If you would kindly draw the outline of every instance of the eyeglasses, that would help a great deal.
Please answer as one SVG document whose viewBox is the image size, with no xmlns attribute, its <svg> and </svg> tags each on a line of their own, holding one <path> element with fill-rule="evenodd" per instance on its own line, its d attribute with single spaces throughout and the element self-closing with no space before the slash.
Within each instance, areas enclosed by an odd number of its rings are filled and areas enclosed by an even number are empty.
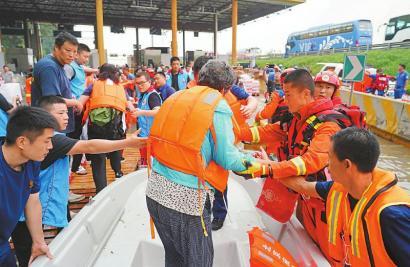
<svg viewBox="0 0 410 267">
<path fill-rule="evenodd" d="M 149 81 L 143 81 L 138 83 L 136 82 L 135 84 L 139 86 L 143 85 L 145 83 Z"/>
</svg>

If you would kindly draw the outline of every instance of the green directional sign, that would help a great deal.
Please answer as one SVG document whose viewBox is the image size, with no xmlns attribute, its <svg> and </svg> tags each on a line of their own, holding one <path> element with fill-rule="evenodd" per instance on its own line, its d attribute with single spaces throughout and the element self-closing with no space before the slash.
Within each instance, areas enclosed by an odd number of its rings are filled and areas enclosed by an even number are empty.
<svg viewBox="0 0 410 267">
<path fill-rule="evenodd" d="M 358 82 L 362 81 L 364 76 L 365 67 L 366 61 L 366 56 L 364 55 L 346 55 L 344 59 L 343 76 L 343 80 L 347 81 Z"/>
</svg>

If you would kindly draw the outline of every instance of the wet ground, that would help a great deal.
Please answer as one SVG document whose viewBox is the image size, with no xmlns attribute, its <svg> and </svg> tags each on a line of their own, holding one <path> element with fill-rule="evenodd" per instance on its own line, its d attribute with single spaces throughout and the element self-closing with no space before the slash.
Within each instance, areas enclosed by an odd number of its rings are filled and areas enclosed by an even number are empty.
<svg viewBox="0 0 410 267">
<path fill-rule="evenodd" d="M 410 149 L 402 145 L 396 144 L 390 141 L 388 141 L 382 138 L 378 137 L 380 143 L 381 149 L 381 154 L 378 165 L 381 168 L 389 170 L 395 172 L 400 182 L 405 182 L 410 183 Z"/>
</svg>

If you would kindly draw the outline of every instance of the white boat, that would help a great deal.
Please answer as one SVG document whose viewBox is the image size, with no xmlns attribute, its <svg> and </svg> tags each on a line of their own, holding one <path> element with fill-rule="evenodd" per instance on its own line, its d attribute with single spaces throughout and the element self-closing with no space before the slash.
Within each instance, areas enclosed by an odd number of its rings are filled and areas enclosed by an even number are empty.
<svg viewBox="0 0 410 267">
<path fill-rule="evenodd" d="M 164 266 L 164 249 L 157 233 L 155 239 L 151 239 L 149 217 L 145 199 L 145 192 L 147 181 L 147 172 L 142 170 L 127 175 L 113 183 L 101 192 L 87 205 L 81 210 L 64 230 L 51 242 L 50 248 L 55 259 L 49 260 L 44 256 L 40 257 L 33 263 L 32 267 L 84 267 L 92 266 L 111 267 L 115 266 L 122 267 L 132 266 L 155 267 Z M 215 253 L 214 262 L 215 267 L 231 267 L 249 266 L 250 251 L 247 231 L 257 226 L 267 231 L 289 251 L 299 266 L 330 266 L 317 247 L 311 240 L 294 215 L 287 224 L 282 224 L 274 220 L 255 207 L 263 184 L 263 180 L 259 179 L 246 181 L 241 177 L 231 174 L 228 193 L 229 207 L 228 216 L 222 229 L 212 233 Z"/>
</svg>

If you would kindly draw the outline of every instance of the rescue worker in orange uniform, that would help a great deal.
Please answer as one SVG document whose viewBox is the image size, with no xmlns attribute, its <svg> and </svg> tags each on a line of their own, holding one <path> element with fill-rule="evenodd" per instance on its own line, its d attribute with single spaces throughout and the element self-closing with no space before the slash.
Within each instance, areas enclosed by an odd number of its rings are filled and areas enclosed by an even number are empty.
<svg viewBox="0 0 410 267">
<path fill-rule="evenodd" d="M 353 87 L 354 91 L 365 92 L 366 92 L 366 89 L 370 87 L 372 82 L 372 78 L 370 76 L 370 72 L 366 70 L 364 74 L 364 76 L 363 81 L 359 82 L 355 82 L 353 83 Z"/>
<path fill-rule="evenodd" d="M 251 116 L 256 110 L 258 104 L 256 99 L 248 94 L 245 90 L 236 85 L 233 85 L 228 92 L 224 94 L 224 98 L 232 110 L 234 119 L 232 120 L 234 129 L 235 139 L 235 143 L 237 143 L 239 139 L 238 139 L 240 128 L 248 126 L 245 120 L 251 117 Z M 223 226 L 227 213 L 227 207 L 228 203 L 227 194 L 227 188 L 223 193 L 218 191 L 215 192 L 215 200 L 213 203 L 212 214 L 213 212 L 212 229 L 213 231 L 219 230 Z M 207 56 L 200 56 L 194 61 L 193 69 L 194 79 L 189 82 L 187 88 L 191 88 L 197 85 L 200 69 L 213 57 Z"/>
<path fill-rule="evenodd" d="M 341 130 L 333 136 L 329 152 L 329 168 L 333 181 L 319 182 L 308 182 L 302 177 L 295 177 L 279 180 L 290 188 L 307 196 L 323 199 L 326 203 L 326 216 L 329 230 L 326 237 L 332 266 L 350 266 L 354 267 L 371 266 L 379 267 L 398 266 L 408 266 L 410 255 L 410 195 L 397 185 L 398 180 L 393 173 L 375 167 L 380 154 L 380 148 L 376 137 L 367 130 L 352 127 Z"/>
<path fill-rule="evenodd" d="M 258 112 L 256 116 L 255 117 L 255 121 L 258 122 L 265 119 L 272 119 L 271 122 L 272 123 L 279 121 L 280 116 L 277 116 L 277 118 L 273 118 L 273 117 L 275 113 L 278 115 L 284 113 L 282 112 L 287 112 L 287 108 L 282 97 L 280 97 L 280 94 L 274 91 L 270 94 L 270 102 L 266 104 L 264 108 Z M 283 82 L 287 74 L 295 70 L 294 68 L 288 68 L 283 71 L 280 75 L 280 87 L 283 88 Z"/>
<path fill-rule="evenodd" d="M 267 161 L 273 178 L 279 179 L 301 175 L 306 177 L 309 180 L 327 180 L 323 170 L 327 166 L 328 160 L 328 152 L 330 141 L 330 137 L 341 129 L 340 123 L 336 120 L 328 120 L 328 115 L 337 115 L 343 118 L 343 115 L 333 111 L 333 105 L 332 100 L 320 97 L 315 100 L 315 84 L 309 72 L 302 69 L 298 69 L 288 74 L 284 81 L 285 101 L 291 113 L 293 113 L 293 118 L 286 132 L 279 124 L 269 124 L 263 127 L 253 127 L 245 129 L 241 128 L 241 140 L 259 143 L 282 142 L 277 154 L 280 162 Z M 325 204 L 322 200 L 313 198 L 307 199 L 301 197 L 300 202 L 303 225 L 311 237 L 320 247 L 324 249 L 327 243 L 325 238 L 327 229 L 324 208 Z M 245 173 L 239 174 L 251 179 L 256 176 L 251 173 Z M 290 202 L 286 203 L 292 211 L 294 207 L 294 203 Z"/>
<path fill-rule="evenodd" d="M 31 72 L 30 74 L 28 74 L 25 82 L 25 86 L 26 84 L 25 89 L 26 101 L 27 105 L 31 106 L 31 86 L 33 79 Z"/>
<path fill-rule="evenodd" d="M 258 171 L 258 175 L 264 177 L 268 174 L 268 168 L 249 157 L 239 152 L 234 145 L 234 137 L 232 121 L 232 111 L 223 97 L 234 81 L 234 74 L 232 68 L 222 61 L 211 60 L 203 66 L 199 74 L 198 86 L 177 92 L 171 96 L 164 102 L 156 116 L 152 126 L 148 143 L 148 155 L 153 155 L 152 172 L 148 179 L 146 195 L 148 209 L 165 249 L 165 266 L 212 266 L 214 253 L 212 240 L 211 221 L 211 204 L 213 200 L 215 190 L 223 192 L 227 186 L 228 174 L 227 170 L 244 171 L 248 166 L 254 168 L 253 172 Z"/>
</svg>

